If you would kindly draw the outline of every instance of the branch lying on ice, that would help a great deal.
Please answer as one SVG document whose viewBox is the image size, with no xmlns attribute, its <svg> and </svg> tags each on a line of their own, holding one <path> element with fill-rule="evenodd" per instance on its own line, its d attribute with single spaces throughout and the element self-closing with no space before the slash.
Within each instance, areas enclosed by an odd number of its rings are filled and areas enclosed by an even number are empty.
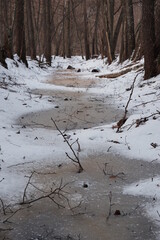
<svg viewBox="0 0 160 240">
<path fill-rule="evenodd" d="M 48 198 L 54 202 L 58 207 L 59 208 L 65 208 L 61 203 L 60 205 L 59 200 L 56 200 L 55 197 L 58 197 L 60 199 L 64 199 L 68 202 L 69 201 L 67 197 L 63 194 L 67 192 L 64 191 L 64 188 L 70 183 L 63 184 L 63 180 L 61 179 L 59 186 L 54 189 L 51 188 L 50 192 L 48 192 L 44 191 L 31 182 L 33 176 L 36 172 L 34 170 L 29 177 L 28 181 L 24 190 L 22 202 L 19 204 L 22 205 L 31 204 L 36 202 L 40 200 L 42 200 Z M 27 191 L 29 186 L 31 186 L 35 189 L 39 191 L 42 195 L 33 199 L 31 199 L 27 200 Z"/>
<path fill-rule="evenodd" d="M 78 148 L 77 154 L 75 151 L 72 146 L 74 145 L 72 143 L 71 145 L 66 137 L 66 135 L 64 135 L 57 125 L 55 121 L 54 121 L 52 117 L 51 119 L 55 126 L 58 131 L 63 138 L 65 142 L 66 142 L 70 149 L 73 154 L 74 158 L 72 157 L 67 153 L 66 154 L 67 157 L 72 161 L 78 165 L 79 169 L 78 168 L 78 173 L 80 173 L 84 170 L 81 164 L 79 157 L 80 147 L 80 143 L 79 145 L 78 139 L 74 142 L 77 142 Z"/>
</svg>

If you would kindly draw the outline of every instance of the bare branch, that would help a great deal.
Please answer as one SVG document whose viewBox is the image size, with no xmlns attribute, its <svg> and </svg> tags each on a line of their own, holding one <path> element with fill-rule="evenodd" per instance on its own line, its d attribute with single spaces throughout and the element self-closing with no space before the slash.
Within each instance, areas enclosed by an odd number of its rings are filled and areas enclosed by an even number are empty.
<svg viewBox="0 0 160 240">
<path fill-rule="evenodd" d="M 4 203 L 2 199 L 0 197 L 0 201 L 2 205 L 3 214 L 6 215 L 6 211 Z"/>
<path fill-rule="evenodd" d="M 122 126 L 123 126 L 127 119 L 128 107 L 132 97 L 134 90 L 135 83 L 138 76 L 141 72 L 139 72 L 135 77 L 132 84 L 131 88 L 131 92 L 130 93 L 129 98 L 125 107 L 124 114 L 123 118 L 121 119 L 120 120 L 117 124 L 116 126 L 117 128 L 117 132 L 119 132 Z"/>
<path fill-rule="evenodd" d="M 27 189 L 30 183 L 31 179 L 33 176 L 35 172 L 33 171 L 29 177 L 28 181 L 24 190 L 23 197 L 22 203 L 23 202 L 24 203 L 25 202 L 26 194 Z"/>
<path fill-rule="evenodd" d="M 70 144 L 68 140 L 61 130 L 59 128 L 55 121 L 54 121 L 52 117 L 51 119 L 55 126 L 57 130 L 63 138 L 69 147 L 75 158 L 75 159 L 69 156 L 69 155 L 67 152 L 66 154 L 68 158 L 78 165 L 79 168 L 78 173 L 80 173 L 84 170 L 80 162 L 79 156 L 77 152 L 77 155 L 76 153 L 72 146 L 74 144 Z M 76 141 L 78 145 L 78 153 L 80 150 L 80 145 L 78 141 L 78 138 Z"/>
</svg>

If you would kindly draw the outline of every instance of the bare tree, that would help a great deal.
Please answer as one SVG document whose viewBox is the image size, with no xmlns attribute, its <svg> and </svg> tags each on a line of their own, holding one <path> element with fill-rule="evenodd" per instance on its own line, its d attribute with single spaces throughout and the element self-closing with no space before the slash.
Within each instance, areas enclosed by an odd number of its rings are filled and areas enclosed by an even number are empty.
<svg viewBox="0 0 160 240">
<path fill-rule="evenodd" d="M 156 42 L 156 51 L 157 67 L 157 73 L 160 73 L 160 32 L 159 28 L 160 24 L 160 0 L 156 0 L 155 5 L 155 26 Z"/>
<path fill-rule="evenodd" d="M 92 55 L 93 57 L 96 53 L 97 56 L 98 52 L 98 25 L 100 16 L 100 12 L 101 2 L 100 0 L 96 0 L 96 16 L 95 18 L 94 29 L 92 43 Z"/>
<path fill-rule="evenodd" d="M 125 59 L 131 58 L 133 51 L 135 48 L 135 41 L 134 24 L 133 6 L 132 0 L 122 0 L 123 14 L 123 21 L 122 34 L 121 45 L 120 60 L 121 62 L 127 60 Z"/>
<path fill-rule="evenodd" d="M 28 65 L 26 58 L 26 49 L 25 34 L 24 17 L 24 0 L 16 0 L 16 6 L 15 23 L 15 37 L 16 39 L 15 44 L 16 52 L 20 58 L 25 64 L 27 67 Z"/>
<path fill-rule="evenodd" d="M 147 79 L 152 77 L 156 75 L 157 74 L 156 63 L 156 52 L 155 39 L 155 23 L 154 12 L 155 0 L 149 1 L 151 0 L 143 0 L 142 3 L 142 24 L 143 42 L 144 60 L 145 75 L 144 78 Z"/>
<path fill-rule="evenodd" d="M 88 26 L 87 11 L 87 0 L 83 0 L 84 14 L 84 40 L 85 50 L 86 60 L 90 59 L 90 49 L 89 45 L 88 30 Z"/>
<path fill-rule="evenodd" d="M 26 3 L 26 7 L 27 23 L 28 35 L 27 33 L 28 37 L 28 45 L 29 55 L 30 55 L 32 59 L 36 59 L 36 52 L 35 37 L 35 31 L 33 23 L 33 21 L 32 0 L 27 0 Z"/>
<path fill-rule="evenodd" d="M 66 38 L 67 42 L 66 40 L 67 44 L 67 57 L 70 58 L 71 58 L 71 0 L 68 0 L 67 5 L 67 40 Z"/>
<path fill-rule="evenodd" d="M 47 64 L 48 62 L 50 66 L 51 64 L 51 38 L 52 40 L 51 35 L 51 0 L 44 0 L 43 3 L 44 22 L 44 33 L 45 31 L 44 38 L 44 53 L 46 58 Z"/>
</svg>

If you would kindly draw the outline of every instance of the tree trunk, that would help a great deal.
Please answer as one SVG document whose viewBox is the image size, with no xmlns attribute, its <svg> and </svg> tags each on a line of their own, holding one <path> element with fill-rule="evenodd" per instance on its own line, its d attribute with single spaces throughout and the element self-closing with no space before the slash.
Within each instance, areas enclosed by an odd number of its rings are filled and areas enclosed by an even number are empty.
<svg viewBox="0 0 160 240">
<path fill-rule="evenodd" d="M 133 5 L 132 0 L 126 0 L 126 9 L 127 17 L 126 15 L 127 19 L 127 33 L 128 47 L 128 51 L 127 49 L 128 54 L 128 58 L 130 58 L 132 54 L 134 49 L 135 49 L 135 40 L 134 25 L 134 20 L 133 9 Z"/>
<path fill-rule="evenodd" d="M 99 20 L 100 8 L 101 4 L 100 0 L 97 0 L 96 5 L 96 16 L 94 25 L 94 29 L 92 43 L 92 56 L 97 55 L 98 53 L 98 35 L 97 37 L 98 33 L 98 24 Z"/>
<path fill-rule="evenodd" d="M 135 48 L 135 41 L 134 24 L 133 6 L 132 0 L 122 0 L 123 19 L 123 24 L 122 37 L 121 41 L 123 41 L 124 42 L 120 45 L 122 46 L 120 57 L 121 61 L 122 62 L 130 58 L 131 58 L 133 51 Z"/>
<path fill-rule="evenodd" d="M 156 52 L 157 66 L 157 70 L 159 74 L 160 72 L 160 28 L 159 30 L 160 26 L 160 0 L 156 0 L 155 11 L 155 26 L 156 42 Z"/>
<path fill-rule="evenodd" d="M 157 73 L 156 68 L 156 59 L 155 34 L 155 27 L 154 10 L 155 0 L 143 0 L 142 5 L 142 28 L 143 42 L 144 60 L 144 64 L 145 74 L 144 79 L 148 79 L 154 76 L 156 76 Z"/>
<path fill-rule="evenodd" d="M 85 46 L 85 50 L 86 60 L 90 59 L 90 51 L 89 47 L 88 32 L 88 26 L 87 11 L 87 5 L 86 0 L 83 0 L 84 4 L 84 40 L 85 44 L 84 42 Z"/>
<path fill-rule="evenodd" d="M 78 24 L 77 21 L 76 15 L 75 12 L 75 4 L 74 0 L 71 0 L 72 4 L 72 10 L 74 22 L 76 26 L 76 31 L 78 39 L 80 44 L 81 54 L 82 58 L 84 58 L 83 55 L 83 46 L 81 37 Z"/>
<path fill-rule="evenodd" d="M 107 29 L 109 41 L 110 49 L 110 50 L 112 61 L 115 57 L 114 51 L 113 47 L 113 43 L 114 29 L 114 12 L 115 0 L 108 0 L 108 4 L 107 2 L 108 8 L 108 24 Z"/>
<path fill-rule="evenodd" d="M 65 0 L 63 0 L 63 58 L 67 57 L 66 56 L 66 51 L 65 38 L 65 19 L 66 11 Z"/>
<path fill-rule="evenodd" d="M 68 7 L 67 22 L 67 57 L 70 58 L 71 58 L 71 0 L 68 0 L 68 4 L 67 9 Z"/>
<path fill-rule="evenodd" d="M 118 38 L 120 33 L 121 25 L 122 27 L 123 17 L 123 11 L 122 9 L 116 25 L 114 33 L 113 42 L 113 52 L 115 56 L 115 54 L 116 49 Z"/>
<path fill-rule="evenodd" d="M 51 0 L 44 0 L 44 9 L 45 21 L 44 25 L 45 23 L 44 34 L 45 45 L 44 47 L 45 51 L 44 53 L 46 58 L 46 62 L 50 65 L 51 65 Z"/>
<path fill-rule="evenodd" d="M 29 53 L 32 59 L 36 59 L 36 51 L 34 31 L 33 20 L 32 7 L 32 3 L 31 1 L 33 0 L 27 0 L 26 3 L 27 14 L 28 26 L 28 43 Z"/>
<path fill-rule="evenodd" d="M 28 64 L 26 58 L 26 51 L 25 34 L 24 17 L 24 0 L 16 0 L 16 6 L 15 23 L 15 29 L 16 35 L 15 48 L 17 53 L 20 58 L 25 64 L 28 68 Z"/>
</svg>

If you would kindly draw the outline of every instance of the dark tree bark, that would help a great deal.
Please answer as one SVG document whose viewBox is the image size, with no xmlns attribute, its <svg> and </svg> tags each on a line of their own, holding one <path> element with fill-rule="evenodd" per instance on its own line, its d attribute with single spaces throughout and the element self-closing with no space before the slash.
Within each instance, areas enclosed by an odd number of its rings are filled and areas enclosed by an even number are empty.
<svg viewBox="0 0 160 240">
<path fill-rule="evenodd" d="M 96 2 L 96 16 L 94 25 L 94 29 L 92 43 L 92 56 L 97 55 L 98 53 L 98 28 L 99 18 L 100 12 L 101 2 L 102 1 L 98 0 Z"/>
<path fill-rule="evenodd" d="M 28 28 L 28 45 L 29 53 L 32 59 L 36 59 L 36 50 L 35 39 L 35 35 L 33 21 L 33 17 L 32 4 L 32 0 L 27 0 L 26 3 L 27 18 Z"/>
<path fill-rule="evenodd" d="M 156 0 L 155 9 L 155 26 L 156 42 L 156 50 L 157 66 L 157 72 L 160 73 L 160 0 Z"/>
<path fill-rule="evenodd" d="M 127 32 L 128 48 L 128 58 L 130 58 L 132 54 L 134 49 L 135 49 L 135 40 L 134 25 L 134 20 L 133 9 L 133 5 L 132 0 L 126 0 L 126 5 L 127 21 Z"/>
<path fill-rule="evenodd" d="M 63 0 L 63 58 L 67 57 L 66 56 L 66 51 L 65 38 L 65 19 L 66 11 L 65 0 Z"/>
<path fill-rule="evenodd" d="M 111 56 L 112 60 L 115 58 L 114 53 L 113 45 L 114 29 L 114 12 L 115 4 L 115 0 L 107 0 L 107 4 L 108 12 L 107 11 L 108 19 L 107 30 L 109 43 Z"/>
<path fill-rule="evenodd" d="M 131 58 L 133 52 L 135 48 L 135 41 L 134 24 L 133 6 L 132 0 L 122 0 L 123 19 L 123 23 L 121 43 L 120 61 L 121 62 L 125 61 L 127 59 Z"/>
<path fill-rule="evenodd" d="M 15 31 L 16 35 L 15 48 L 17 53 L 20 58 L 25 64 L 28 68 L 28 64 L 26 58 L 26 49 L 25 34 L 24 17 L 24 0 L 16 0 L 16 6 L 15 23 Z"/>
<path fill-rule="evenodd" d="M 84 59 L 83 54 L 84 56 L 83 51 L 83 45 L 81 36 L 81 32 L 80 32 L 78 24 L 76 15 L 75 10 L 75 1 L 73 0 L 71 0 L 72 4 L 72 9 L 73 19 L 75 24 L 77 36 L 80 46 L 82 59 L 83 57 Z"/>
<path fill-rule="evenodd" d="M 12 36 L 13 36 L 12 31 L 13 30 L 12 27 L 13 21 L 11 21 L 12 17 L 12 15 L 10 11 L 10 3 L 9 1 L 5 1 L 1 0 L 0 3 L 0 32 L 1 30 L 0 38 L 1 56 L 1 60 L 2 58 L 2 57 L 9 58 L 13 58 L 12 39 L 13 41 Z M 3 65 L 5 65 L 5 59 L 3 59 Z M 14 14 L 14 11 L 13 12 Z M 2 63 L 2 60 L 1 61 Z"/>
<path fill-rule="evenodd" d="M 90 50 L 89 46 L 88 31 L 88 26 L 87 11 L 87 4 L 86 0 L 83 0 L 84 8 L 84 38 L 85 50 L 86 60 L 90 59 Z"/>
<path fill-rule="evenodd" d="M 46 58 L 47 63 L 50 65 L 51 65 L 51 0 L 44 0 L 43 4 L 44 10 L 44 54 Z"/>
<path fill-rule="evenodd" d="M 144 60 L 144 64 L 145 74 L 144 79 L 148 79 L 154 76 L 156 76 L 157 72 L 156 65 L 156 49 L 155 42 L 156 44 L 155 33 L 155 25 L 154 12 L 155 0 L 143 0 L 142 5 L 142 28 L 143 42 Z"/>
<path fill-rule="evenodd" d="M 70 58 L 71 58 L 71 0 L 68 0 L 67 9 L 67 13 L 68 11 L 67 16 L 67 57 Z"/>
<path fill-rule="evenodd" d="M 114 33 L 113 42 L 113 52 L 115 56 L 115 52 L 117 44 L 118 38 L 120 33 L 121 25 L 122 27 L 123 18 L 123 14 L 124 14 L 122 9 L 119 17 L 120 18 L 118 18 Z"/>
<path fill-rule="evenodd" d="M 104 57 L 105 55 L 108 59 L 107 60 L 109 64 L 111 64 L 113 59 L 112 58 L 111 51 L 112 53 L 111 46 L 112 42 L 111 37 L 111 27 L 109 25 L 109 20 L 110 22 L 108 12 L 109 3 L 108 0 L 103 0 L 102 3 L 101 7 L 102 11 L 102 13 L 103 19 L 102 17 L 103 22 L 102 39 L 102 53 Z"/>
<path fill-rule="evenodd" d="M 122 6 L 121 8 L 121 3 L 120 5 L 116 5 L 116 1 L 112 0 L 103 0 L 102 4 L 102 8 L 103 26 L 103 44 L 105 44 L 105 46 L 103 46 L 103 48 L 106 53 L 105 55 L 108 57 L 108 62 L 110 65 L 115 58 L 115 53 L 119 35 L 123 21 L 124 12 Z"/>
<path fill-rule="evenodd" d="M 7 68 L 7 65 L 5 61 L 6 56 L 6 52 L 4 46 L 4 36 L 3 38 L 4 34 L 4 25 L 2 20 L 3 18 L 3 13 L 2 8 L 3 10 L 3 5 L 2 0 L 0 0 L 0 27 L 1 31 L 0 38 L 0 62 L 2 65 L 3 66 L 6 68 Z"/>
</svg>

